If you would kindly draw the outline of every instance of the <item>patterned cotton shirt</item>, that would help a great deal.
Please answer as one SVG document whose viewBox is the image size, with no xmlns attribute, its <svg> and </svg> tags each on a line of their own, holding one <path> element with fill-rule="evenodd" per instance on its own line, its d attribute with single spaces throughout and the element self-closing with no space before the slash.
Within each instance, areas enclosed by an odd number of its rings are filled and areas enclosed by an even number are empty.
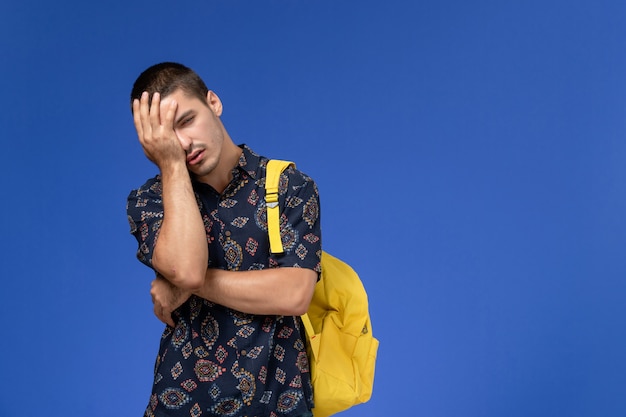
<svg viewBox="0 0 626 417">
<path fill-rule="evenodd" d="M 312 390 L 303 329 L 299 317 L 254 315 L 243 313 L 193 296 L 174 312 L 175 328 L 167 326 L 162 336 L 155 367 L 154 385 L 145 416 L 262 416 L 266 417 L 299 416 L 312 408 Z M 281 212 L 281 232 L 285 253 L 281 255 L 270 255 L 264 192 L 266 160 L 242 144 L 243 152 L 238 165 L 233 170 L 233 179 L 221 195 L 205 183 L 193 182 L 197 202 L 206 228 L 209 251 L 208 267 L 229 270 L 256 270 L 279 267 L 301 267 L 320 272 L 321 245 L 319 199 L 317 187 L 313 180 L 298 170 L 290 168 L 283 173 L 279 193 Z M 156 176 L 128 195 L 127 210 L 131 231 L 138 241 L 137 258 L 149 267 L 163 217 L 161 176 Z"/>
</svg>

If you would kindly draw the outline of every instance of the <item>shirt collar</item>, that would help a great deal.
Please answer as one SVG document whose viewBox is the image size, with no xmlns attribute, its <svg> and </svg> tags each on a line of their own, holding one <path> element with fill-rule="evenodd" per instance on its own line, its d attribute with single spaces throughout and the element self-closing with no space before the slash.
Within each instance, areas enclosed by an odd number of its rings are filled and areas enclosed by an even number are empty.
<svg viewBox="0 0 626 417">
<path fill-rule="evenodd" d="M 238 145 L 242 150 L 238 163 L 232 170 L 232 179 L 229 186 L 238 181 L 242 174 L 246 174 L 255 180 L 261 176 L 258 172 L 261 162 L 261 156 L 252 151 L 247 145 L 243 144 Z M 194 187 L 212 187 L 207 184 L 197 181 L 192 175 L 192 182 Z"/>
<path fill-rule="evenodd" d="M 248 175 L 254 179 L 257 179 L 258 174 L 258 170 L 260 166 L 261 162 L 261 156 L 252 151 L 247 145 L 243 144 L 239 146 L 243 151 L 239 159 L 239 164 L 233 169 L 236 170 L 245 171 Z"/>
</svg>

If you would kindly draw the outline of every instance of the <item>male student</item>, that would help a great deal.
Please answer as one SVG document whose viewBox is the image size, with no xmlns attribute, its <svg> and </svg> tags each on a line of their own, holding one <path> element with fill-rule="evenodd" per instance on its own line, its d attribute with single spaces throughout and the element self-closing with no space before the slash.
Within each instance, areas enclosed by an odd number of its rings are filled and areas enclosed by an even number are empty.
<svg viewBox="0 0 626 417">
<path fill-rule="evenodd" d="M 138 242 L 137 258 L 156 272 L 151 291 L 155 315 L 166 324 L 155 366 L 154 384 L 145 416 L 276 416 L 296 417 L 311 416 L 312 392 L 304 331 L 299 316 L 307 311 L 320 270 L 321 245 L 319 196 L 314 180 L 292 167 L 282 173 L 279 194 L 281 212 L 281 232 L 285 253 L 273 256 L 269 249 L 264 185 L 267 160 L 245 145 L 235 145 L 221 121 L 222 102 L 194 71 L 178 63 L 161 63 L 147 69 L 137 78 L 131 93 L 132 112 L 139 140 L 147 157 L 159 168 L 159 174 L 128 195 L 127 209 L 131 232 Z"/>
</svg>

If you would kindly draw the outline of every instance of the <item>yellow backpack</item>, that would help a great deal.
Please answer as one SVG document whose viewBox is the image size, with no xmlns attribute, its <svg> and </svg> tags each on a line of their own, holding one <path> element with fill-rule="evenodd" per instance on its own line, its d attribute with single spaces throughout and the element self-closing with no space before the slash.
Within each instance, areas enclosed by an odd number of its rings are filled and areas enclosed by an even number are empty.
<svg viewBox="0 0 626 417">
<path fill-rule="evenodd" d="M 326 417 L 369 400 L 372 394 L 376 358 L 379 342 L 373 337 L 368 307 L 367 294 L 359 277 L 349 265 L 323 251 L 321 260 L 322 272 L 318 282 L 307 314 L 301 316 L 308 340 L 308 351 L 314 394 L 314 417 Z M 282 253 L 283 249 L 280 231 L 280 209 L 278 202 L 280 175 L 285 168 L 296 165 L 288 161 L 270 160 L 267 166 L 265 190 L 266 196 L 268 231 L 272 253 Z"/>
</svg>

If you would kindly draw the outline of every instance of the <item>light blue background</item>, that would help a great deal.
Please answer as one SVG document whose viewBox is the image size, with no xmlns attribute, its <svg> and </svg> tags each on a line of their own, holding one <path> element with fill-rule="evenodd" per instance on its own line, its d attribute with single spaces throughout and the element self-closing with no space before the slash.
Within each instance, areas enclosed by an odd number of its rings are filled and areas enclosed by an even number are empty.
<svg viewBox="0 0 626 417">
<path fill-rule="evenodd" d="M 268 156 L 294 160 L 318 182 L 322 196 L 324 248 L 354 265 L 369 292 L 374 332 L 381 341 L 373 400 L 342 414 L 346 416 L 510 417 L 547 416 L 626 416 L 626 238 L 626 3 L 622 1 L 400 1 L 290 0 L 47 2 L 3 1 L 0 17 L 1 128 L 0 315 L 2 319 L 0 417 L 45 416 L 79 417 L 140 416 L 147 403 L 161 325 L 153 316 L 149 294 L 150 272 L 133 257 L 137 246 L 128 229 L 124 202 L 129 191 L 157 172 L 144 157 L 132 125 L 128 97 L 133 80 L 147 66 L 165 60 L 180 61 L 197 70 L 224 101 L 224 123 L 234 139 Z"/>
</svg>

